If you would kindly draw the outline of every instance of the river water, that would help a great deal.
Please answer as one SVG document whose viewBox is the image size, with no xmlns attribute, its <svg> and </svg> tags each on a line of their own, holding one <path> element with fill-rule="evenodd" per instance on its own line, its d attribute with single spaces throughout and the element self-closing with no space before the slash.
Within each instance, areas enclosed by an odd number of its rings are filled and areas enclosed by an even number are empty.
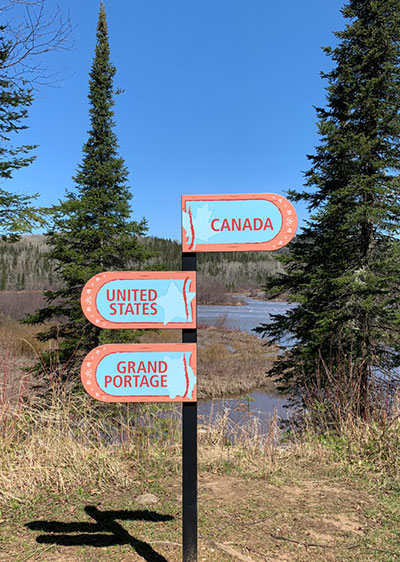
<svg viewBox="0 0 400 562">
<path fill-rule="evenodd" d="M 246 304 L 242 306 L 229 306 L 199 305 L 197 308 L 197 316 L 198 324 L 213 325 L 222 325 L 229 328 L 238 329 L 251 333 L 253 328 L 257 327 L 260 323 L 269 323 L 273 314 L 283 314 L 295 305 L 284 302 L 277 302 L 258 300 L 249 297 L 241 298 Z"/>
<path fill-rule="evenodd" d="M 287 403 L 285 399 L 277 394 L 272 394 L 262 389 L 257 389 L 247 396 L 223 398 L 208 400 L 198 400 L 199 424 L 203 422 L 207 425 L 213 424 L 218 418 L 226 420 L 230 426 L 230 429 L 244 427 L 258 422 L 261 433 L 266 431 L 274 412 L 282 419 L 287 419 L 288 413 Z M 197 310 L 197 316 L 198 324 L 221 326 L 252 333 L 252 329 L 262 323 L 269 323 L 272 314 L 282 314 L 294 306 L 287 303 L 258 300 L 248 297 L 243 299 L 246 304 L 242 306 L 218 306 L 198 305 Z M 288 338 L 284 343 L 291 343 Z"/>
</svg>

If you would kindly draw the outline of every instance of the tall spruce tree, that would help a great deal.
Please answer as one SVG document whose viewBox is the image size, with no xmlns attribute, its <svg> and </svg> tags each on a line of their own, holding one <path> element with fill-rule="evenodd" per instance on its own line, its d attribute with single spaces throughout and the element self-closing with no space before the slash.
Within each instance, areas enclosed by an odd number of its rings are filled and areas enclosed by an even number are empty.
<svg viewBox="0 0 400 562">
<path fill-rule="evenodd" d="M 48 306 L 27 317 L 24 322 L 35 324 L 58 318 L 59 322 L 38 336 L 40 340 L 57 339 L 58 345 L 56 352 L 60 372 L 65 374 L 64 364 L 68 363 L 68 374 L 72 373 L 81 355 L 112 336 L 112 331 L 101 330 L 87 321 L 84 317 L 80 306 L 80 294 L 84 284 L 94 275 L 102 271 L 129 269 L 134 262 L 138 264 L 147 257 L 147 252 L 137 239 L 147 231 L 146 221 L 135 222 L 130 219 L 131 211 L 130 201 L 132 196 L 127 186 L 128 172 L 123 160 L 118 154 L 118 143 L 114 132 L 113 91 L 113 81 L 116 70 L 111 62 L 105 8 L 101 2 L 98 20 L 96 48 L 89 81 L 90 120 L 91 126 L 88 139 L 83 148 L 83 161 L 73 179 L 76 185 L 75 191 L 68 191 L 65 199 L 56 209 L 53 226 L 46 236 L 46 242 L 50 248 L 49 257 L 57 262 L 56 268 L 63 285 L 61 290 L 44 292 Z"/>
<path fill-rule="evenodd" d="M 341 11 L 348 21 L 345 30 L 335 34 L 339 39 L 337 48 L 324 48 L 335 64 L 333 71 L 322 75 L 328 82 L 326 108 L 317 108 L 319 134 L 321 139 L 315 155 L 307 156 L 313 165 L 306 175 L 305 192 L 290 191 L 292 201 L 306 201 L 311 215 L 306 227 L 291 246 L 289 255 L 283 257 L 287 274 L 266 282 L 267 294 L 277 295 L 289 290 L 291 301 L 300 304 L 286 315 L 276 315 L 271 325 L 262 324 L 256 330 L 277 342 L 287 333 L 293 334 L 295 343 L 278 360 L 272 372 L 296 398 L 304 398 L 304 391 L 325 401 L 328 408 L 341 394 L 356 416 L 365 416 L 372 397 L 372 382 L 377 373 L 395 376 L 395 368 L 400 365 L 400 247 L 399 243 L 400 221 L 400 58 L 400 0 L 350 0 Z"/>
</svg>

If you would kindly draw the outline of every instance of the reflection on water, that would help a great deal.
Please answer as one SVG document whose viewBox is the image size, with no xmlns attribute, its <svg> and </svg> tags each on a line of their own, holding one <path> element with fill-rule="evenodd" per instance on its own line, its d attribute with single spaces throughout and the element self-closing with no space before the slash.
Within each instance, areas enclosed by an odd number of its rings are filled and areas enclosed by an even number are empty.
<svg viewBox="0 0 400 562">
<path fill-rule="evenodd" d="M 231 306 L 199 305 L 197 308 L 197 319 L 199 324 L 212 325 L 216 325 L 248 332 L 251 333 L 254 328 L 261 324 L 265 324 L 271 322 L 271 315 L 278 314 L 283 314 L 297 305 L 284 302 L 277 302 L 258 300 L 248 297 L 242 299 L 246 304 L 242 306 Z"/>
<path fill-rule="evenodd" d="M 219 420 L 226 417 L 232 429 L 239 427 L 244 427 L 253 424 L 256 419 L 260 433 L 266 433 L 274 413 L 282 420 L 288 420 L 288 412 L 286 399 L 276 394 L 268 393 L 262 389 L 258 389 L 245 396 L 228 398 L 221 398 L 210 400 L 200 400 L 198 403 L 198 414 L 199 424 L 204 424 L 208 426 L 212 426 Z"/>
<path fill-rule="evenodd" d="M 202 400 L 198 402 L 199 423 L 212 424 L 218 418 L 226 414 L 232 423 L 240 426 L 248 423 L 249 420 L 258 419 L 262 433 L 266 431 L 270 420 L 275 410 L 279 418 L 286 420 L 288 415 L 287 400 L 278 394 L 272 394 L 260 389 L 249 393 L 248 399 L 242 397 L 226 398 L 210 400 Z M 256 300 L 249 297 L 244 299 L 247 305 L 239 306 L 229 306 L 199 305 L 197 309 L 197 318 L 199 324 L 220 326 L 233 329 L 237 329 L 251 333 L 254 328 L 262 323 L 265 324 L 271 321 L 271 315 L 284 313 L 296 305 L 283 302 L 276 302 Z M 286 338 L 284 344 L 290 344 L 290 338 Z"/>
</svg>

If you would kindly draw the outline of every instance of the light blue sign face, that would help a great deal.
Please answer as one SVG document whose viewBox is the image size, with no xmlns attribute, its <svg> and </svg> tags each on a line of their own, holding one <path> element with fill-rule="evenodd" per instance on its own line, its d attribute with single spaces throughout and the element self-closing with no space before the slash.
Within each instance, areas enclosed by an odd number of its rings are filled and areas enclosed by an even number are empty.
<svg viewBox="0 0 400 562">
<path fill-rule="evenodd" d="M 191 304 L 196 294 L 188 290 L 189 285 L 185 279 L 153 279 L 149 280 L 143 279 L 138 280 L 127 279 L 109 281 L 99 289 L 96 299 L 96 307 L 103 318 L 114 323 L 130 323 L 134 322 L 141 323 L 160 324 L 165 325 L 169 323 L 192 323 L 193 317 Z"/>
<path fill-rule="evenodd" d="M 101 359 L 96 370 L 96 381 L 102 391 L 113 396 L 169 396 L 169 398 L 184 397 L 191 399 L 196 383 L 196 377 L 190 365 L 191 352 L 115 352 Z"/>
<path fill-rule="evenodd" d="M 253 244 L 267 242 L 276 237 L 282 228 L 282 215 L 278 207 L 271 202 L 260 198 L 261 199 L 237 200 L 210 200 L 200 201 L 192 200 L 187 202 L 187 209 L 183 213 L 183 227 L 188 237 L 188 244 L 195 252 L 197 244 Z"/>
</svg>

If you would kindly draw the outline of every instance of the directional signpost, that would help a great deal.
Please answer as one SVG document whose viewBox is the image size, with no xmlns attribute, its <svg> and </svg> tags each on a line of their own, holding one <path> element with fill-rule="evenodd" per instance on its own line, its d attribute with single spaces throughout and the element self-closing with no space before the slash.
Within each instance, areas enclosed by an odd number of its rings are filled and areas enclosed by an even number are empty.
<svg viewBox="0 0 400 562">
<path fill-rule="evenodd" d="M 182 402 L 182 418 L 183 562 L 197 562 L 197 459 L 196 344 L 197 340 L 196 317 L 196 253 L 224 251 L 265 251 L 278 250 L 290 242 L 297 229 L 296 211 L 289 201 L 280 195 L 268 193 L 264 194 L 224 195 L 198 195 L 182 196 L 182 272 L 101 272 L 89 280 L 82 291 L 81 302 L 83 312 L 89 321 L 101 328 L 114 329 L 171 328 L 182 329 L 182 344 L 106 344 L 91 351 L 84 360 L 81 371 L 82 384 L 91 397 L 104 402 Z"/>
<path fill-rule="evenodd" d="M 294 208 L 290 202 L 278 194 L 269 194 L 219 195 L 182 195 L 182 232 L 183 270 L 196 270 L 196 252 L 266 251 L 277 250 L 288 244 L 295 234 L 297 227 L 297 216 Z M 196 562 L 197 556 L 197 403 L 184 403 L 183 409 L 183 562 Z M 197 342 L 197 330 L 183 330 L 183 341 Z"/>
</svg>

